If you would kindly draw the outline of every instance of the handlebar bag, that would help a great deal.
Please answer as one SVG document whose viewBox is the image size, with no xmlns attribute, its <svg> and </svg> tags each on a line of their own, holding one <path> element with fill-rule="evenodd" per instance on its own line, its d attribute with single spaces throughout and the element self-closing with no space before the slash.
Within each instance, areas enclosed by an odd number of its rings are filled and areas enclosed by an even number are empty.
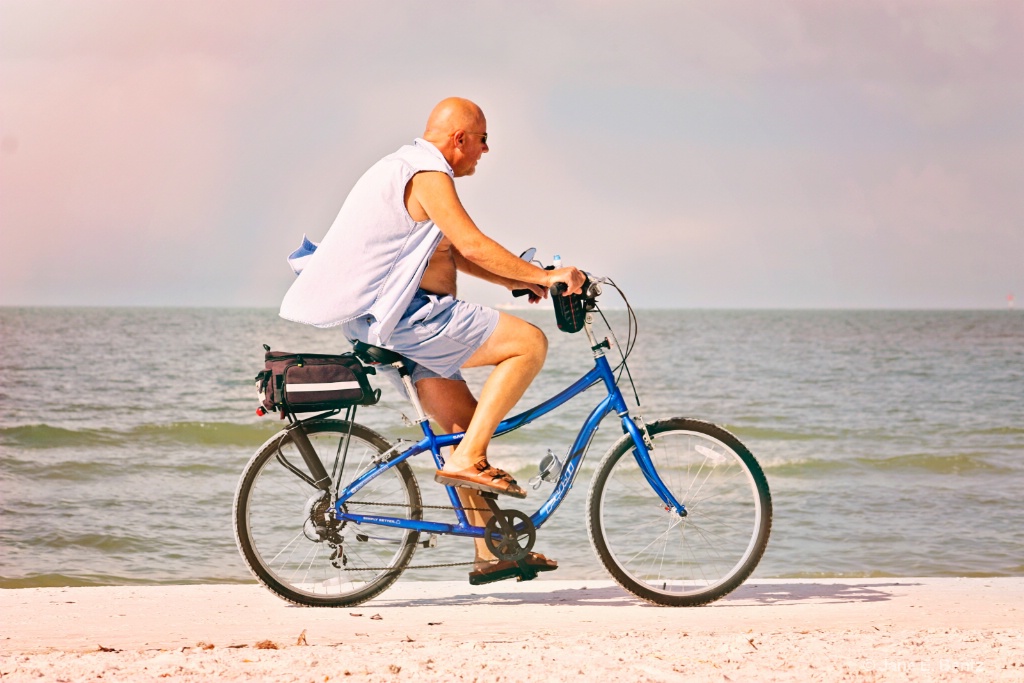
<svg viewBox="0 0 1024 683">
<path fill-rule="evenodd" d="M 318 354 L 300 354 L 268 350 L 265 357 L 265 370 L 256 375 L 256 386 L 262 406 L 268 412 L 277 411 L 297 413 L 334 410 L 356 405 L 373 405 L 380 399 L 380 391 L 370 387 L 367 375 L 376 373 L 373 368 L 363 366 L 352 353 L 336 355 Z"/>
<path fill-rule="evenodd" d="M 589 301 L 587 297 L 581 294 L 562 295 L 553 288 L 551 292 L 551 298 L 553 302 L 557 325 L 559 330 L 569 333 L 576 333 L 584 327 Z M 591 283 L 588 277 L 583 286 L 583 292 L 587 292 Z"/>
</svg>

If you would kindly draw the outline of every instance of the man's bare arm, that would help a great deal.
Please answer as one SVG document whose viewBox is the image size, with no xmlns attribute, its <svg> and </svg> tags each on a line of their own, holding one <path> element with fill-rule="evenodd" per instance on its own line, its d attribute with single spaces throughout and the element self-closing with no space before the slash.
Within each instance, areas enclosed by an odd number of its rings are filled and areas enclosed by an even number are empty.
<svg viewBox="0 0 1024 683">
<path fill-rule="evenodd" d="M 541 285 L 528 282 L 515 280 L 495 274 L 468 260 L 452 245 L 452 253 L 456 267 L 460 271 L 470 275 L 512 290 L 519 289 L 526 289 L 531 292 L 530 301 L 537 301 L 547 297 L 547 289 Z"/>
<path fill-rule="evenodd" d="M 418 205 L 452 243 L 465 260 L 477 266 L 487 273 L 519 282 L 528 283 L 549 287 L 560 281 L 568 285 L 569 292 L 580 292 L 585 278 L 581 271 L 573 267 L 549 271 L 542 269 L 519 258 L 480 231 L 464 208 L 456 193 L 453 180 L 446 174 L 437 172 L 423 172 L 415 175 L 410 181 L 410 199 Z"/>
<path fill-rule="evenodd" d="M 452 245 L 452 254 L 456 267 L 459 271 L 506 288 L 511 288 L 515 280 L 497 274 L 487 270 L 467 259 Z"/>
</svg>

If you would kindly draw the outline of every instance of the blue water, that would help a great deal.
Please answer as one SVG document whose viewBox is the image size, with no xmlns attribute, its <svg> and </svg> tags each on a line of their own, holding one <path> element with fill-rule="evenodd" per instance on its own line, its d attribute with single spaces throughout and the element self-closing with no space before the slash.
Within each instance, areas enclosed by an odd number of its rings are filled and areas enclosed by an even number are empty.
<svg viewBox="0 0 1024 683">
<path fill-rule="evenodd" d="M 646 420 L 681 414 L 717 422 L 737 434 L 763 464 L 774 496 L 775 522 L 769 547 L 756 577 L 1024 575 L 1024 411 L 1024 315 L 1017 311 L 639 311 L 640 336 L 630 363 Z M 208 309 L 6 309 L 0 309 L 0 587 L 26 586 L 250 581 L 233 541 L 230 506 L 238 476 L 253 451 L 281 425 L 276 419 L 256 417 L 252 378 L 262 366 L 262 342 L 279 349 L 326 353 L 346 350 L 337 333 L 281 321 L 272 310 Z M 538 550 L 560 560 L 559 578 L 605 577 L 586 536 L 584 513 L 590 474 L 619 431 L 609 422 L 596 439 L 574 491 L 538 537 Z M 589 394 L 543 421 L 494 442 L 490 459 L 526 480 L 547 448 L 563 453 L 597 397 Z M 545 330 L 551 342 L 548 363 L 519 408 L 541 401 L 582 374 L 592 363 L 584 336 L 559 333 L 548 310 L 522 314 Z M 416 431 L 403 426 L 401 414 L 411 412 L 385 384 L 382 404 L 361 410 L 358 419 L 391 438 L 416 438 Z M 471 551 L 467 539 L 442 538 L 438 548 L 419 552 L 417 564 L 465 561 Z M 425 461 L 416 468 L 429 502 L 443 502 Z M 419 570 L 411 579 L 458 579 L 465 567 Z M 518 506 L 531 512 L 550 491 L 543 488 Z M 612 310 L 608 318 L 624 338 L 625 313 Z M 480 387 L 487 371 L 469 372 L 470 386 Z"/>
</svg>

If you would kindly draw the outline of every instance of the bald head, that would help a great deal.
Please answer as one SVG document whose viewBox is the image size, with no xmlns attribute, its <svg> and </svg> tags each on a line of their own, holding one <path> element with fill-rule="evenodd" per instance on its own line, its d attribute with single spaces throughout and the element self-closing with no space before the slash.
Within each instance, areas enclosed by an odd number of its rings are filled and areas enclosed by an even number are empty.
<svg viewBox="0 0 1024 683">
<path fill-rule="evenodd" d="M 443 100 L 435 106 L 428 119 L 423 138 L 436 146 L 451 166 L 456 177 L 474 174 L 480 156 L 489 150 L 487 143 L 487 128 L 486 119 L 480 107 L 467 99 L 452 97 Z"/>
<path fill-rule="evenodd" d="M 458 130 L 471 131 L 485 128 L 485 119 L 482 111 L 479 106 L 467 99 L 455 97 L 451 97 L 443 100 L 434 107 L 428 119 L 423 138 L 433 143 L 442 142 Z"/>
</svg>

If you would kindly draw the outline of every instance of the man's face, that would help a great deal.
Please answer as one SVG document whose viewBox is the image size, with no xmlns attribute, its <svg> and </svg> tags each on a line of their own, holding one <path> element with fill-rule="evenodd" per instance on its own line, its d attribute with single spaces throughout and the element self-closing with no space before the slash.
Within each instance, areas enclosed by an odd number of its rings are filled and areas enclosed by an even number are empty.
<svg viewBox="0 0 1024 683">
<path fill-rule="evenodd" d="M 482 116 L 472 125 L 467 127 L 462 133 L 462 144 L 459 148 L 461 154 L 457 164 L 457 168 L 453 168 L 457 176 L 465 176 L 474 174 L 479 160 L 483 153 L 488 153 L 486 120 Z"/>
</svg>

